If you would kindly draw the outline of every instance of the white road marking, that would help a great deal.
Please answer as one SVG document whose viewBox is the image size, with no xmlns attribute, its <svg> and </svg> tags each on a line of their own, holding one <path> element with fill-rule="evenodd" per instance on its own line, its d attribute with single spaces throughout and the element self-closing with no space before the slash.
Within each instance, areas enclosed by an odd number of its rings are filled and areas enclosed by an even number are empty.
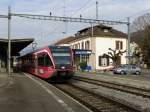
<svg viewBox="0 0 150 112">
<path fill-rule="evenodd" d="M 55 98 L 55 100 L 63 106 L 67 111 L 68 112 L 74 112 L 72 108 L 70 107 L 62 100 L 51 91 L 45 86 L 37 80 L 36 80 L 30 76 L 24 73 L 26 76 L 35 82 L 39 85 L 48 93 Z"/>
</svg>

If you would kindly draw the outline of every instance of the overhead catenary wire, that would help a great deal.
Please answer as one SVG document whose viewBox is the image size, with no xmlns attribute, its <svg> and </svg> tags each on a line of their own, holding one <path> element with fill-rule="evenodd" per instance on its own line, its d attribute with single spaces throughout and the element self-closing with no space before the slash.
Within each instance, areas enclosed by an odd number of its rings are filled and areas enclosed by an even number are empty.
<svg viewBox="0 0 150 112">
<path fill-rule="evenodd" d="M 82 5 L 79 9 L 78 8 L 74 14 L 72 14 L 72 16 L 78 12 L 79 11 L 83 9 L 88 6 L 89 2 L 90 4 L 92 0 L 88 0 L 84 3 L 83 7 Z M 65 34 L 67 34 L 65 33 L 69 31 L 67 31 L 68 23 L 67 24 L 66 21 L 62 21 L 65 22 L 65 24 L 64 28 L 65 26 L 65 31 L 61 33 Z M 57 31 L 55 30 L 59 28 L 59 26 L 57 27 L 55 27 L 54 30 L 48 33 L 47 34 L 48 37 L 48 34 L 53 34 Z M 64 10 L 64 17 L 66 14 L 65 15 L 66 12 L 66 8 L 65 4 L 66 6 L 66 1 L 64 1 L 64 7 L 62 7 L 61 10 L 63 8 Z M 51 13 L 51 15 L 52 15 L 52 14 Z"/>
<path fill-rule="evenodd" d="M 0 18 L 8 18 L 8 16 L 6 15 L 0 15 Z"/>
<path fill-rule="evenodd" d="M 89 23 L 93 23 L 102 24 L 107 24 L 111 25 L 116 24 L 128 24 L 128 22 L 117 21 L 105 20 L 98 20 L 94 19 L 80 18 L 74 18 L 68 17 L 54 16 L 40 15 L 25 14 L 18 14 L 12 13 L 13 16 L 21 17 L 31 19 L 46 20 L 56 21 L 60 21 L 65 22 L 63 21 L 72 22 Z"/>
<path fill-rule="evenodd" d="M 76 13 L 75 11 L 72 15 L 71 13 L 71 17 L 80 11 L 88 5 L 92 0 L 87 0 L 83 5 L 84 6 L 82 6 L 78 9 L 76 11 Z"/>
<path fill-rule="evenodd" d="M 70 16 L 72 16 L 79 11 L 85 7 L 86 7 L 89 2 L 90 1 L 92 0 L 87 0 L 89 1 L 85 2 L 85 4 L 81 7 L 78 9 L 77 9 L 75 13 Z M 65 31 L 61 32 L 64 34 L 66 34 L 68 25 L 68 22 L 66 21 L 62 21 L 65 23 L 64 26 Z M 64 18 L 66 15 L 66 0 L 64 0 L 63 13 Z M 55 27 L 54 30 L 55 31 L 58 27 Z"/>
<path fill-rule="evenodd" d="M 71 13 L 71 17 L 77 13 L 79 11 L 87 6 L 91 0 L 87 0 L 84 4 L 83 6 L 78 9 L 72 14 Z M 62 21 L 65 22 L 65 26 L 64 27 L 65 31 L 61 33 L 66 34 L 68 25 L 68 22 L 66 21 Z M 66 1 L 64 0 L 64 8 L 63 6 L 64 12 L 64 18 L 66 15 L 66 8 L 65 4 L 66 6 Z M 56 26 L 52 32 L 53 33 L 59 26 L 57 28 Z"/>
<path fill-rule="evenodd" d="M 128 17 L 131 18 L 140 16 L 141 14 L 148 13 L 149 10 L 150 12 L 150 8 L 143 10 L 134 14 L 127 16 L 121 19 L 118 20 L 121 21 L 127 20 Z"/>
<path fill-rule="evenodd" d="M 44 20 L 58 21 L 67 22 L 74 22 L 85 23 L 89 23 L 94 24 L 92 23 L 101 24 L 111 24 L 109 25 L 118 24 L 129 24 L 126 22 L 115 21 L 101 20 L 92 19 L 80 18 L 75 18 L 67 17 L 53 16 L 39 15 L 25 14 L 16 14 L 12 13 L 12 16 L 15 16 L 29 19 Z"/>
<path fill-rule="evenodd" d="M 100 20 L 91 19 L 79 18 L 64 17 L 56 16 L 52 16 L 38 15 L 24 14 L 15 14 L 13 13 L 10 15 L 24 18 L 30 19 L 43 20 L 47 20 L 60 21 L 65 22 L 63 21 L 72 22 L 87 23 L 91 23 L 91 24 L 95 23 L 100 24 L 111 24 L 109 25 L 118 24 L 127 24 L 127 22 L 114 21 Z"/>
</svg>

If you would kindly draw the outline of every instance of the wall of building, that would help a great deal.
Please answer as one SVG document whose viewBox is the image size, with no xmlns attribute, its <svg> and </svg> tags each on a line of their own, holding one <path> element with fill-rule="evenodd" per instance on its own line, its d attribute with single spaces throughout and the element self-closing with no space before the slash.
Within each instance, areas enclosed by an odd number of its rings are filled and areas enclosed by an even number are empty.
<svg viewBox="0 0 150 112">
<path fill-rule="evenodd" d="M 91 50 L 91 39 L 89 38 L 82 38 L 84 39 L 77 40 L 69 43 L 71 47 L 71 48 L 75 49 L 86 49 L 85 46 L 85 44 L 88 40 L 90 42 L 90 46 L 88 50 Z M 83 48 L 82 47 L 82 42 L 84 46 L 83 47 Z"/>
<path fill-rule="evenodd" d="M 96 59 L 96 69 L 102 69 L 109 68 L 107 65 L 107 67 L 105 66 L 101 67 L 103 66 L 99 66 L 99 56 L 102 56 L 105 52 L 107 55 L 109 51 L 108 49 L 110 48 L 114 50 L 116 49 L 116 41 L 121 41 L 123 44 L 123 48 L 120 50 L 122 51 L 126 50 L 127 46 L 126 48 L 127 42 L 127 40 L 123 38 L 118 38 L 104 37 L 96 37 L 96 45 L 95 43 L 96 47 L 96 53 L 95 51 Z M 121 64 L 126 64 L 126 60 L 125 55 L 126 57 L 126 53 L 124 53 L 121 57 Z M 109 61 L 109 62 L 111 66 L 112 61 L 111 58 Z"/>
<path fill-rule="evenodd" d="M 95 46 L 91 46 L 94 45 L 95 45 L 95 39 L 93 39 L 89 37 L 90 38 L 85 38 L 79 39 L 69 43 L 72 49 L 76 49 L 91 50 L 93 53 L 95 50 Z M 92 52 L 92 54 L 87 56 L 88 55 L 84 56 L 86 55 L 80 55 L 80 57 L 75 57 L 80 59 L 77 60 L 80 61 L 76 63 L 78 63 L 82 61 L 83 60 L 87 62 L 88 66 L 91 66 L 93 70 L 93 66 L 95 66 L 95 56 Z M 88 45 L 87 43 L 88 41 Z"/>
<path fill-rule="evenodd" d="M 96 53 L 95 55 L 96 51 L 96 38 L 93 37 L 89 39 L 92 41 L 90 41 L 91 43 L 91 47 L 92 53 L 89 58 L 89 66 L 91 66 L 94 71 L 96 68 Z"/>
<path fill-rule="evenodd" d="M 73 41 L 68 44 L 67 43 L 67 47 L 68 45 L 72 47 L 70 48 L 77 49 L 87 49 L 85 48 L 85 44 L 88 40 L 89 42 L 89 49 L 86 50 L 92 50 L 92 54 L 89 57 L 88 65 L 92 67 L 93 70 L 97 70 L 110 69 L 108 68 L 112 67 L 112 61 L 113 60 L 109 59 L 109 66 L 99 66 L 99 56 L 102 56 L 104 54 L 109 54 L 107 53 L 111 51 L 107 50 L 110 48 L 114 50 L 116 49 L 116 41 L 122 42 L 122 49 L 119 50 L 123 51 L 126 50 L 127 46 L 126 47 L 127 43 L 127 39 L 123 38 L 101 37 L 90 37 L 86 38 L 83 38 Z M 124 53 L 121 57 L 121 64 L 126 64 L 126 57 L 125 59 L 126 53 Z M 84 43 L 84 46 L 81 45 Z M 65 46 L 66 44 L 64 44 Z"/>
</svg>

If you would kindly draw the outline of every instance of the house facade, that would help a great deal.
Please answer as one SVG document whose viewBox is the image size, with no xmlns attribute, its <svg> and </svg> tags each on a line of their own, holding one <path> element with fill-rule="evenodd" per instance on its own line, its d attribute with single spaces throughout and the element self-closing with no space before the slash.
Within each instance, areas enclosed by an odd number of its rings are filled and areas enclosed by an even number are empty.
<svg viewBox="0 0 150 112">
<path fill-rule="evenodd" d="M 80 55 L 76 56 L 75 55 L 76 59 L 75 61 L 81 62 L 83 60 L 87 62 L 88 66 L 91 66 L 92 70 L 102 70 L 109 69 L 113 66 L 113 62 L 111 58 L 108 55 L 109 49 L 112 49 L 117 51 L 115 52 L 121 51 L 125 51 L 127 48 L 127 35 L 122 32 L 116 30 L 111 27 L 106 26 L 102 25 L 97 25 L 97 26 L 86 28 L 77 32 L 75 35 L 75 36 L 65 38 L 57 42 L 56 45 L 67 45 L 74 49 L 86 51 L 91 51 L 91 53 L 87 54 L 81 53 Z M 123 55 L 120 55 L 120 64 L 126 64 L 126 53 L 123 53 Z"/>
</svg>

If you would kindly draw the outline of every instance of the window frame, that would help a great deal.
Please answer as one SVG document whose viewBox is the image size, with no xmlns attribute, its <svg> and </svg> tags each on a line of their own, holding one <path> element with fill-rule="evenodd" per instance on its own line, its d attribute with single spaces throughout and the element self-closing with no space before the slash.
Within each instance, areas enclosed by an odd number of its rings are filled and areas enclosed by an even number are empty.
<svg viewBox="0 0 150 112">
<path fill-rule="evenodd" d="M 37 59 L 38 61 L 38 66 L 43 67 L 49 67 L 53 66 L 52 60 L 51 59 L 48 54 L 44 54 L 46 53 L 39 55 Z M 44 58 L 49 57 L 49 65 L 50 66 L 46 65 L 46 59 Z M 40 59 L 42 60 L 39 60 Z"/>
</svg>

